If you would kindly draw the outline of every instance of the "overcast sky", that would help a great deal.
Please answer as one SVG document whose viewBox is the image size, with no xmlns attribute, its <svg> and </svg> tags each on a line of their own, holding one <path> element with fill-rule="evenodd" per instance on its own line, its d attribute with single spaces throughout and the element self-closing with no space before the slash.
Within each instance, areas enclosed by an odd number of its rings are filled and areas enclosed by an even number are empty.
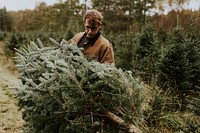
<svg viewBox="0 0 200 133">
<path fill-rule="evenodd" d="M 21 10 L 29 9 L 33 9 L 40 3 L 44 1 L 47 5 L 52 5 L 56 3 L 57 2 L 59 1 L 57 0 L 0 0 L 0 8 L 6 7 L 6 8 L 9 12 L 10 10 L 14 11 Z"/>
<path fill-rule="evenodd" d="M 9 11 L 13 10 L 12 11 L 22 10 L 29 9 L 34 9 L 37 5 L 43 1 L 48 5 L 52 5 L 56 3 L 57 2 L 59 1 L 57 0 L 0 0 L 0 8 L 7 7 L 5 8 Z M 200 7 L 200 0 L 191 0 L 192 2 L 186 4 L 186 7 L 191 9 L 191 8 L 195 9 L 199 9 Z"/>
</svg>

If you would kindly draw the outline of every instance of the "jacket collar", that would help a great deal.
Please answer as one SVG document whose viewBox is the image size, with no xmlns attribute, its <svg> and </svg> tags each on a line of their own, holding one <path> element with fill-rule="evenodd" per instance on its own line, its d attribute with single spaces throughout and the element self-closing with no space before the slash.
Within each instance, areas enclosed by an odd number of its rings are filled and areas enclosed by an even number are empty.
<svg viewBox="0 0 200 133">
<path fill-rule="evenodd" d="M 86 33 L 84 33 L 83 38 L 86 37 L 87 39 L 88 40 L 88 44 L 92 45 L 93 46 L 99 37 L 100 36 L 100 32 L 99 32 L 92 38 L 87 38 L 86 36 Z"/>
</svg>

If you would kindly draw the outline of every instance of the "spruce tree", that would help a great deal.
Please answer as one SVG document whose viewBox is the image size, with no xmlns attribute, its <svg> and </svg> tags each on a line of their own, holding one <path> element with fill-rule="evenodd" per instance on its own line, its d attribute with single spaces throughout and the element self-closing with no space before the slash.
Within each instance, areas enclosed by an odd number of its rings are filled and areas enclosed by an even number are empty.
<svg viewBox="0 0 200 133">
<path fill-rule="evenodd" d="M 160 71 L 158 78 L 158 82 L 159 86 L 166 89 L 167 88 L 171 90 L 171 94 L 178 96 L 184 108 L 187 103 L 186 100 L 189 97 L 194 96 L 194 92 L 193 95 L 191 92 L 199 91 L 199 80 L 200 82 L 199 75 L 200 67 L 199 60 L 200 62 L 199 49 L 199 44 L 197 40 L 191 39 L 191 37 L 187 36 L 183 29 L 179 28 L 175 28 L 173 33 L 171 43 L 171 48 L 169 48 L 168 52 L 166 55 L 163 59 L 159 67 Z"/>
<path fill-rule="evenodd" d="M 129 70 L 134 71 L 135 67 L 134 63 L 135 63 L 134 61 L 135 57 L 136 45 L 137 43 L 135 35 L 130 33 L 125 34 L 121 35 L 120 35 L 116 37 L 115 35 L 114 39 L 110 38 L 110 40 L 114 40 L 111 42 L 114 44 L 115 48 L 115 60 L 116 66 L 121 68 L 125 70 Z"/>
<path fill-rule="evenodd" d="M 143 87 L 139 81 L 133 78 L 130 71 L 123 71 L 117 68 L 113 65 L 105 64 L 101 64 L 96 61 L 86 59 L 81 51 L 81 49 L 74 45 L 68 45 L 66 41 L 59 43 L 52 39 L 51 40 L 58 46 L 44 47 L 42 43 L 38 39 L 38 45 L 34 42 L 17 52 L 16 60 L 19 73 L 19 77 L 23 84 L 18 88 L 19 90 L 17 97 L 19 101 L 19 105 L 22 109 L 23 113 L 23 118 L 26 122 L 26 132 L 39 133 L 78 133 L 82 132 L 87 133 L 97 133 L 95 132 L 107 133 L 111 132 L 115 133 L 128 131 L 134 133 L 139 133 L 142 131 L 134 125 L 138 125 L 142 127 L 143 124 L 141 106 L 143 102 L 140 93 Z"/>
<path fill-rule="evenodd" d="M 193 28 L 193 24 L 196 23 L 192 21 L 190 25 L 192 25 L 187 27 L 189 27 L 187 30 L 187 41 L 186 48 L 188 52 L 187 53 L 187 58 L 189 63 L 190 71 L 190 77 L 189 82 L 191 83 L 191 87 L 189 91 L 189 93 L 187 99 L 187 106 L 190 110 L 198 115 L 200 115 L 200 111 L 199 113 L 200 108 L 199 104 L 200 98 L 199 100 L 200 92 L 200 43 L 199 36 L 196 34 L 198 30 Z"/>
<path fill-rule="evenodd" d="M 142 79 L 148 83 L 155 81 L 157 72 L 157 65 L 159 61 L 160 57 L 160 52 L 158 44 L 155 39 L 155 33 L 152 26 L 151 25 L 147 25 L 143 30 L 141 34 L 138 38 L 138 46 L 136 50 L 135 65 L 136 72 Z"/>
</svg>

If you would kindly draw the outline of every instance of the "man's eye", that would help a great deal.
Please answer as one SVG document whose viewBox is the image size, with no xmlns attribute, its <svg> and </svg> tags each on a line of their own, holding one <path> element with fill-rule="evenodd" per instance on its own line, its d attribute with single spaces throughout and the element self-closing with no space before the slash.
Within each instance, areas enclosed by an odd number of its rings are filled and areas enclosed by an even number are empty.
<svg viewBox="0 0 200 133">
<path fill-rule="evenodd" d="M 96 27 L 91 27 L 92 30 L 96 30 L 98 28 Z"/>
<path fill-rule="evenodd" d="M 94 27 L 86 26 L 84 27 L 88 30 L 91 29 L 92 31 L 97 30 L 97 27 Z"/>
</svg>

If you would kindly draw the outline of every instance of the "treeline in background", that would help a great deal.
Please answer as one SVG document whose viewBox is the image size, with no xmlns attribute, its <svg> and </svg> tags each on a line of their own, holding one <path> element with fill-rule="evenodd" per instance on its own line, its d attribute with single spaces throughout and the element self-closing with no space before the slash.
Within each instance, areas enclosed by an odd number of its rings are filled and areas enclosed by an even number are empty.
<svg viewBox="0 0 200 133">
<path fill-rule="evenodd" d="M 164 15 L 164 1 L 146 0 L 93 0 L 80 3 L 79 0 L 69 0 L 65 1 L 61 1 L 51 6 L 47 6 L 45 2 L 41 3 L 36 6 L 34 10 L 8 11 L 4 8 L 0 9 L 0 39 L 6 47 L 6 54 L 11 57 L 15 55 L 15 48 L 20 48 L 26 45 L 31 41 L 38 39 L 48 45 L 49 38 L 53 38 L 59 42 L 63 39 L 67 40 L 74 36 L 76 32 L 84 31 L 82 19 L 83 15 L 87 9 L 94 8 L 102 12 L 104 19 L 103 27 L 101 33 L 110 40 L 114 47 L 115 55 L 115 63 L 117 67 L 126 70 L 131 70 L 134 77 L 140 78 L 146 85 L 150 86 L 152 93 L 146 94 L 151 100 L 148 108 L 142 112 L 144 121 L 148 128 L 149 132 L 156 132 L 160 131 L 194 133 L 200 132 L 200 80 L 200 35 L 199 31 L 200 27 L 200 9 L 195 11 L 182 8 L 185 3 L 190 1 L 186 0 L 169 1 L 169 6 L 176 7 Z M 138 103 L 142 100 L 141 98 Z"/>
</svg>

